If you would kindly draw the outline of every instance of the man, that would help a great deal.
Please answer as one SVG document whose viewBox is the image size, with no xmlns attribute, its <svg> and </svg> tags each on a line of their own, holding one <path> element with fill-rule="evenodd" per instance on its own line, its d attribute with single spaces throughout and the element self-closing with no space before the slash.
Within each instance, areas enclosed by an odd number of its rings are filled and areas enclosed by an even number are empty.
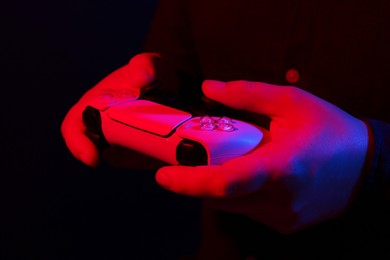
<svg viewBox="0 0 390 260">
<path fill-rule="evenodd" d="M 157 172 L 156 179 L 163 187 L 178 193 L 205 199 L 204 219 L 205 227 L 204 245 L 201 249 L 201 259 L 235 259 L 252 254 L 265 256 L 269 252 L 272 257 L 297 255 L 302 258 L 320 256 L 346 258 L 363 253 L 372 254 L 386 253 L 385 238 L 388 197 L 390 130 L 386 90 L 390 68 L 390 34 L 388 29 L 390 4 L 384 1 L 359 2 L 353 1 L 334 2 L 314 1 L 242 1 L 170 0 L 160 2 L 144 52 L 132 58 L 128 64 L 110 74 L 81 98 L 64 119 L 62 130 L 66 142 L 73 155 L 88 165 L 95 166 L 99 159 L 99 152 L 92 142 L 85 136 L 81 113 L 88 101 L 106 87 L 138 90 L 158 80 L 166 90 L 188 102 L 198 102 L 202 95 L 235 109 L 246 111 L 253 116 L 260 114 L 270 117 L 270 125 L 265 127 L 266 138 L 254 152 L 218 166 L 203 166 L 195 167 L 175 166 L 163 167 Z M 375 243 L 361 225 L 385 242 Z M 269 244 L 279 246 L 280 251 L 270 251 Z M 317 249 L 313 256 L 308 247 Z"/>
</svg>

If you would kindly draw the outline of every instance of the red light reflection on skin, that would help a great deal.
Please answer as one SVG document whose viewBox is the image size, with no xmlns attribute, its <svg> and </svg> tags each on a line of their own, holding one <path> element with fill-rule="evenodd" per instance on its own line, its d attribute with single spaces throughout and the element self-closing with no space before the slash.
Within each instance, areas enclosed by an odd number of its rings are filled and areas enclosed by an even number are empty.
<svg viewBox="0 0 390 260">
<path fill-rule="evenodd" d="M 367 149 L 368 138 L 366 124 L 333 105 L 298 88 L 272 85 L 259 82 L 237 81 L 232 82 L 204 81 L 203 90 L 206 96 L 233 108 L 248 110 L 256 113 L 268 115 L 271 119 L 271 126 L 262 145 L 251 153 L 218 166 L 205 166 L 195 167 L 173 166 L 163 167 L 157 172 L 156 179 L 159 184 L 168 189 L 181 194 L 205 198 L 211 201 L 215 207 L 228 211 L 244 214 L 285 233 L 292 232 L 321 221 L 337 216 L 347 207 L 360 176 Z M 94 144 L 84 135 L 85 127 L 82 122 L 81 114 L 89 100 L 103 88 L 131 88 L 138 89 L 155 81 L 157 54 L 146 53 L 135 56 L 129 64 L 112 73 L 84 95 L 77 104 L 73 106 L 64 119 L 61 130 L 67 146 L 75 157 L 88 165 L 96 166 L 99 160 L 99 153 Z"/>
<path fill-rule="evenodd" d="M 172 166 L 161 168 L 156 175 L 157 181 L 165 188 L 181 194 L 209 199 L 215 207 L 228 211 L 244 214 L 285 233 L 289 233 L 340 214 L 347 206 L 358 183 L 366 154 L 368 141 L 366 124 L 329 103 L 304 91 L 294 87 L 277 86 L 258 82 L 239 81 L 231 82 L 205 81 L 202 88 L 207 96 L 231 107 L 268 115 L 272 119 L 269 131 L 262 145 L 253 152 L 219 166 L 202 166 L 198 167 Z"/>
</svg>

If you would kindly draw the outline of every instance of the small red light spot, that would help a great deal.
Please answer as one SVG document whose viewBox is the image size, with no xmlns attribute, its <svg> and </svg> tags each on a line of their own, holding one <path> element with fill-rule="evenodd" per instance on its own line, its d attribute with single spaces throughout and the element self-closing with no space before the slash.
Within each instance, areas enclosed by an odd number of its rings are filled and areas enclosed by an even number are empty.
<svg viewBox="0 0 390 260">
<path fill-rule="evenodd" d="M 293 68 L 288 70 L 287 71 L 285 75 L 285 79 L 286 77 L 287 82 L 293 84 L 298 82 L 300 77 L 300 75 L 299 71 Z"/>
</svg>

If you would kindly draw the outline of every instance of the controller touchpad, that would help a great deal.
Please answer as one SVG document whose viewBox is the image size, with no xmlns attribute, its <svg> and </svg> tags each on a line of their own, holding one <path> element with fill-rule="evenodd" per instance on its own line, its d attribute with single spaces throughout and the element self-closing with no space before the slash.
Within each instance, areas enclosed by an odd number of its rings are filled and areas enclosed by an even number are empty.
<svg viewBox="0 0 390 260">
<path fill-rule="evenodd" d="M 178 126 L 192 117 L 190 113 L 178 110 L 170 107 L 145 100 L 138 100 L 118 106 L 112 106 L 107 112 L 108 116 L 113 120 L 141 130 L 162 136 L 167 136 Z"/>
</svg>

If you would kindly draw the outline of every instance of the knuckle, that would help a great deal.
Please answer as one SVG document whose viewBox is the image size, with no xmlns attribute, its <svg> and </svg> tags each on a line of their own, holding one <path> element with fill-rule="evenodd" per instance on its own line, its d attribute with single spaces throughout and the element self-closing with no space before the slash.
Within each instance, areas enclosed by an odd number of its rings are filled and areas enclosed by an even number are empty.
<svg viewBox="0 0 390 260">
<path fill-rule="evenodd" d="M 140 53 L 135 55 L 131 58 L 130 63 L 137 64 L 144 64 L 150 62 L 152 60 L 162 58 L 156 53 Z"/>
<path fill-rule="evenodd" d="M 306 172 L 307 167 L 304 159 L 299 157 L 300 156 L 290 156 L 286 161 L 284 171 L 288 173 L 290 174 L 288 175 L 294 175 L 292 176 Z"/>
<path fill-rule="evenodd" d="M 292 86 L 281 86 L 280 89 L 279 99 L 281 103 L 281 104 L 285 104 L 288 107 L 296 106 L 302 103 L 303 97 L 303 91 L 300 89 L 296 87 Z"/>
<path fill-rule="evenodd" d="M 143 53 L 139 53 L 141 54 L 137 54 L 131 58 L 131 62 L 135 62 L 133 63 L 144 61 L 149 58 L 148 57 L 148 56 Z"/>
<path fill-rule="evenodd" d="M 138 54 L 132 57 L 129 63 L 129 65 L 128 69 L 137 69 L 145 67 L 150 61 L 150 60 L 149 56 L 142 53 L 140 54 Z"/>
<path fill-rule="evenodd" d="M 224 198 L 232 196 L 236 193 L 237 189 L 237 186 L 235 182 L 228 177 L 226 173 L 218 173 L 220 174 L 216 174 L 213 182 L 214 182 L 212 187 L 213 193 L 214 196 L 218 198 Z"/>
<path fill-rule="evenodd" d="M 309 168 L 305 160 L 301 158 L 294 157 L 287 160 L 281 170 L 279 177 L 279 181 L 287 191 L 293 191 L 306 185 L 309 180 L 310 176 Z"/>
</svg>

